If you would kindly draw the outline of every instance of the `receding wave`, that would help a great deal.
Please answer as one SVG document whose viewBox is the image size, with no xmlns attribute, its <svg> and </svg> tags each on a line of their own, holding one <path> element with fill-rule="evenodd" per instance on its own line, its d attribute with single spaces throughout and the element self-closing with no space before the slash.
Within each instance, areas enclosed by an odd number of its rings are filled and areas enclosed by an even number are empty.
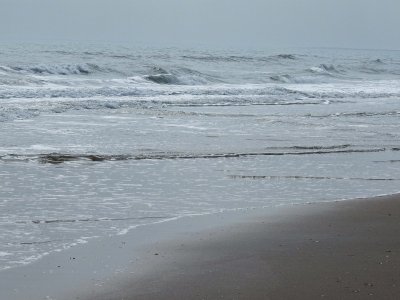
<svg viewBox="0 0 400 300">
<path fill-rule="evenodd" d="M 375 163 L 400 163 L 400 160 L 381 160 L 379 161 L 372 161 Z"/>
<path fill-rule="evenodd" d="M 186 93 L 177 93 L 173 91 L 153 91 L 149 93 L 136 88 L 118 89 L 98 89 L 81 91 L 77 89 L 59 90 L 20 91 L 20 95 L 9 95 L 5 93 L 3 97 L 0 90 L 0 99 L 13 96 L 6 104 L 0 105 L 0 122 L 12 121 L 18 119 L 29 119 L 45 113 L 62 113 L 68 111 L 132 108 L 143 109 L 157 109 L 165 107 L 184 107 L 259 106 L 293 106 L 316 105 L 326 105 L 327 98 L 330 104 L 348 101 L 344 95 L 334 95 L 336 98 L 321 94 L 315 96 L 311 94 L 284 90 L 280 91 L 258 90 L 235 90 L 231 91 L 221 90 L 191 90 Z M 306 114 L 305 117 L 314 118 L 361 117 L 388 116 L 398 116 L 400 111 L 386 111 L 382 112 L 374 112 L 334 113 L 325 115 L 319 114 Z M 40 98 L 40 101 L 32 100 L 21 103 L 19 98 L 32 99 Z M 370 95 L 360 94 L 360 98 L 375 97 L 379 98 L 379 95 Z M 285 95 L 285 99 L 280 99 L 279 95 Z M 380 95 L 384 97 L 390 97 L 394 95 Z M 296 99 L 300 96 L 305 99 Z"/>
<path fill-rule="evenodd" d="M 346 149 L 352 147 L 352 145 L 350 144 L 345 144 L 341 145 L 323 146 L 295 146 L 291 147 L 294 149 L 305 150 L 323 150 L 340 149 Z"/>
<path fill-rule="evenodd" d="M 333 88 L 325 89 L 324 86 L 319 89 L 310 89 L 304 90 L 300 88 L 291 87 L 287 87 L 279 85 L 238 85 L 220 84 L 208 85 L 202 83 L 208 83 L 215 79 L 195 75 L 191 76 L 184 76 L 165 74 L 146 76 L 148 81 L 156 82 L 162 85 L 172 84 L 172 82 L 180 82 L 176 85 L 193 85 L 193 88 L 189 87 L 176 88 L 172 89 L 154 89 L 150 86 L 146 86 L 140 85 L 141 81 L 134 78 L 129 78 L 120 84 L 116 85 L 82 85 L 61 87 L 45 85 L 36 87 L 0 88 L 0 99 L 35 98 L 87 98 L 99 96 L 113 97 L 122 96 L 159 96 L 163 95 L 220 96 L 230 95 L 235 96 L 264 96 L 269 97 L 282 96 L 282 102 L 286 100 L 291 101 L 296 95 L 311 99 L 331 99 L 356 98 L 365 99 L 399 97 L 400 91 L 394 87 L 394 83 L 387 87 L 381 87 L 373 89 L 369 86 L 349 89 Z"/>
<path fill-rule="evenodd" d="M 400 110 L 398 111 L 391 111 L 371 112 L 354 112 L 348 113 L 346 112 L 338 113 L 323 115 L 312 115 L 309 117 L 323 118 L 327 118 L 346 117 L 368 117 L 387 116 L 396 116 L 400 115 Z"/>
<path fill-rule="evenodd" d="M 292 175 L 282 176 L 252 175 L 228 175 L 229 178 L 236 179 L 252 179 L 256 180 L 265 179 L 285 179 L 314 180 L 351 180 L 372 181 L 400 181 L 400 179 L 392 178 L 372 178 L 350 177 L 342 177 L 320 176 L 300 176 Z"/>
<path fill-rule="evenodd" d="M 28 221 L 17 221 L 14 223 L 21 224 L 27 224 L 31 223 L 36 224 L 44 224 L 65 223 L 86 222 L 92 222 L 113 221 L 121 221 L 136 220 L 157 219 L 167 219 L 172 217 L 170 216 L 145 216 L 141 217 L 136 217 L 114 218 L 94 218 L 72 219 L 46 219 L 40 220 L 40 219 Z"/>
<path fill-rule="evenodd" d="M 37 154 L 8 154 L 0 156 L 0 161 L 7 162 L 13 162 L 34 161 L 45 164 L 59 164 L 71 162 L 96 162 L 117 161 L 140 160 L 163 160 L 186 159 L 204 159 L 227 158 L 233 158 L 259 156 L 273 156 L 296 155 L 316 155 L 348 153 L 362 153 L 381 152 L 389 149 L 383 148 L 377 148 L 363 149 L 359 148 L 351 149 L 334 149 L 325 148 L 300 151 L 294 147 L 290 147 L 285 149 L 281 147 L 281 151 L 274 151 L 254 152 L 230 153 L 186 153 L 164 152 L 137 154 L 112 154 L 108 155 L 100 154 L 68 154 L 59 153 Z"/>
</svg>

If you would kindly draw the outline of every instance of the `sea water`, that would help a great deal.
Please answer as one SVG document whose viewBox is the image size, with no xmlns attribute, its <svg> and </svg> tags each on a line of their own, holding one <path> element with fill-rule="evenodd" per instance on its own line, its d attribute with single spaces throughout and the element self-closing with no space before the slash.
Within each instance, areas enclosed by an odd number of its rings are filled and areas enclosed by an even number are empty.
<svg viewBox="0 0 400 300">
<path fill-rule="evenodd" d="M 0 45 L 0 270 L 27 264 L 52 251 L 59 251 L 95 237 L 122 234 L 140 225 L 164 221 L 192 214 L 206 214 L 228 209 L 255 208 L 321 201 L 329 201 L 394 193 L 400 191 L 400 51 L 327 49 L 236 50 L 152 49 L 116 46 L 80 45 Z"/>
</svg>

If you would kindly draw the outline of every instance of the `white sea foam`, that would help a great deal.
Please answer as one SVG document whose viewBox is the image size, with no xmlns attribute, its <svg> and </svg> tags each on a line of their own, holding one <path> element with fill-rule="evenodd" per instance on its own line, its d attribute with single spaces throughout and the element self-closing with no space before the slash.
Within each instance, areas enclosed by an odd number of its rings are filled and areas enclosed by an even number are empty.
<svg viewBox="0 0 400 300">
<path fill-rule="evenodd" d="M 58 148 L 56 148 L 48 145 L 44 145 L 34 144 L 36 145 L 32 145 L 31 144 L 30 149 L 34 150 L 45 151 L 56 151 L 60 149 Z"/>
</svg>

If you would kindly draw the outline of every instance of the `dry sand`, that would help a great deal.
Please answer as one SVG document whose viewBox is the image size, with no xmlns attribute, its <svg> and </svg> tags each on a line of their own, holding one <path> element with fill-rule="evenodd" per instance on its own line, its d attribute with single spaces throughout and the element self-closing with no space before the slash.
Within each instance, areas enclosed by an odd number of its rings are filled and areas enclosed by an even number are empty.
<svg viewBox="0 0 400 300">
<path fill-rule="evenodd" d="M 254 211 L 243 211 L 187 218 L 160 224 L 141 227 L 124 236 L 103 239 L 59 253 L 53 254 L 32 265 L 0 273 L 0 299 L 82 299 L 86 300 L 141 299 L 344 299 L 400 299 L 400 195 L 376 198 L 290 206 Z"/>
</svg>

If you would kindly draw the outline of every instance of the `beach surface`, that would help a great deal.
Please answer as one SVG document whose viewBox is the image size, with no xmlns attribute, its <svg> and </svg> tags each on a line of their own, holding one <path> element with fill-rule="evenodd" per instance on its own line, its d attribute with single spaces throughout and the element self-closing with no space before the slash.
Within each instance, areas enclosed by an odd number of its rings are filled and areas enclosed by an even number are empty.
<svg viewBox="0 0 400 300">
<path fill-rule="evenodd" d="M 139 227 L 124 235 L 92 240 L 88 244 L 76 246 L 61 252 L 51 254 L 32 264 L 0 272 L 0 299 L 108 299 L 335 299 L 397 299 L 400 292 L 400 195 L 392 195 L 373 198 L 321 203 L 314 203 L 253 210 L 241 210 L 209 215 L 186 217 L 172 221 Z"/>
</svg>

